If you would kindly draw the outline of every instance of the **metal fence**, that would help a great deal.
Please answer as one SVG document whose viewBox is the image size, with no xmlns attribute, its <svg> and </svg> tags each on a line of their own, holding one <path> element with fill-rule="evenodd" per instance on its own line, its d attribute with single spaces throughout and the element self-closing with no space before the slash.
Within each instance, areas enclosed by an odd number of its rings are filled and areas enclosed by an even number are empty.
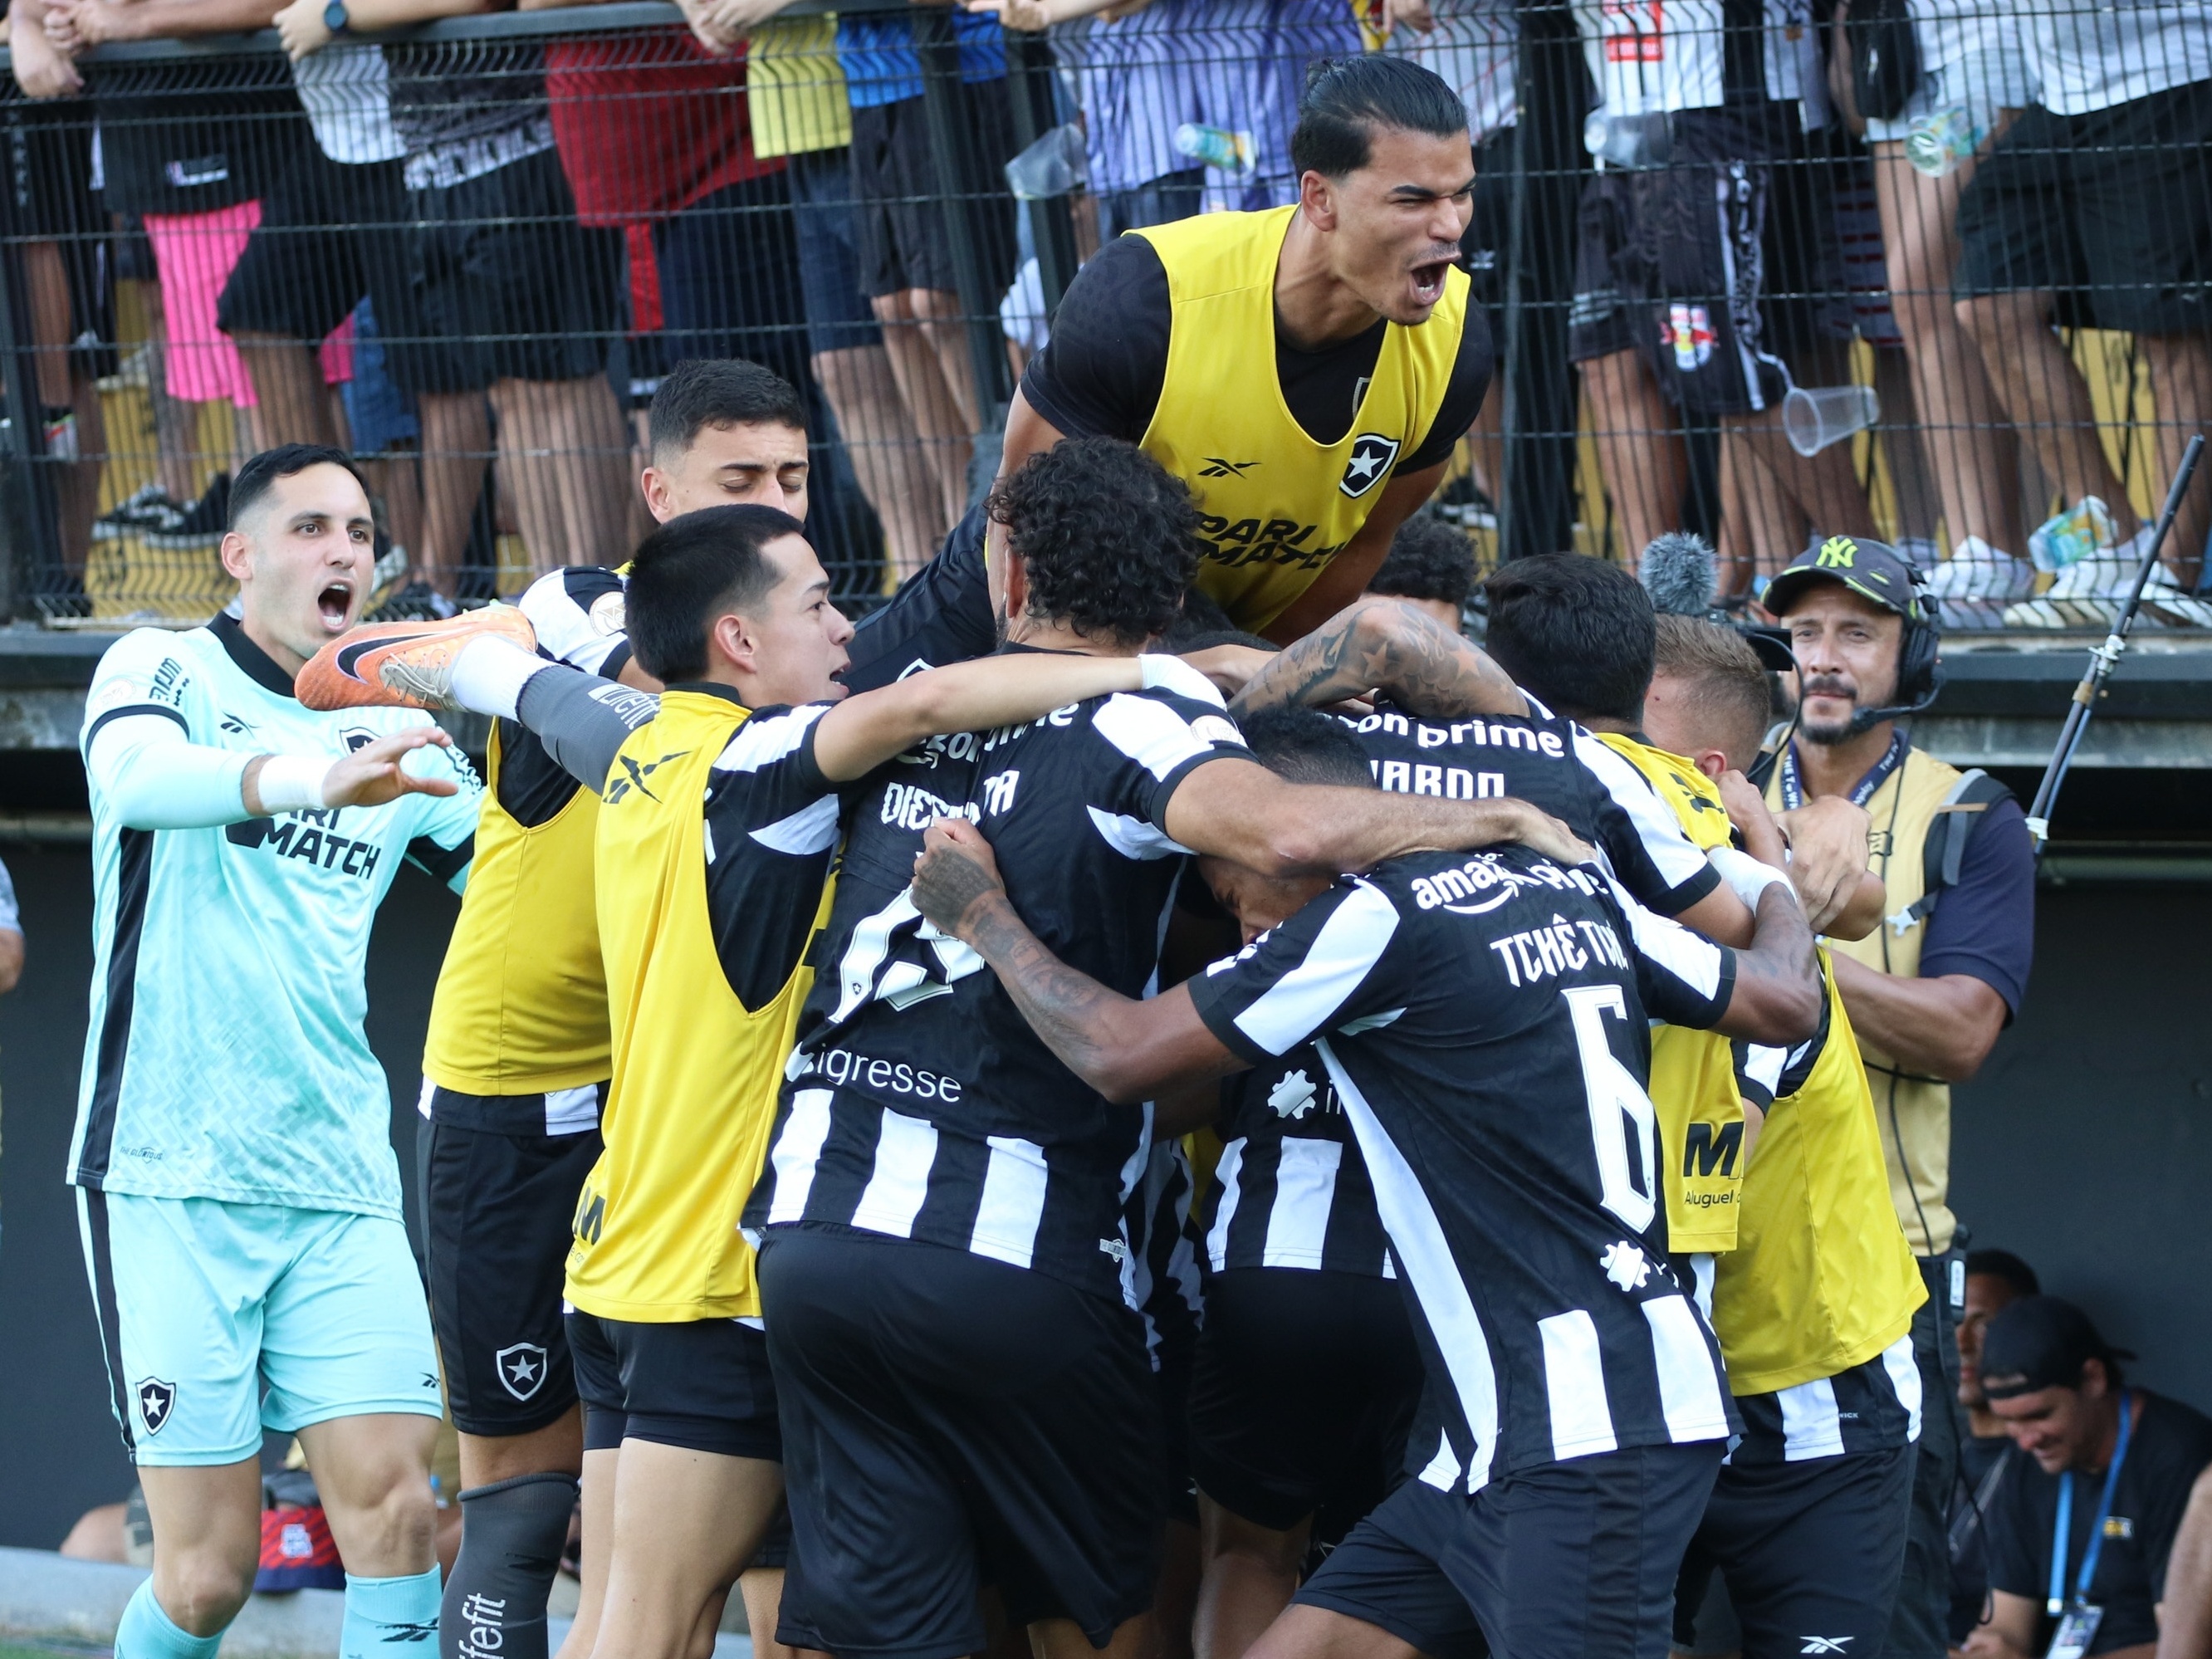
<svg viewBox="0 0 2212 1659">
<path fill-rule="evenodd" d="M 1934 571 L 1952 627 L 2098 626 L 2097 585 L 2149 515 L 2185 434 L 2212 419 L 2212 25 L 2200 0 L 2050 11 L 2078 0 L 1862 0 L 1848 17 L 1796 0 L 1134 0 L 1073 18 L 1082 0 L 995 0 L 992 13 L 880 0 L 857 6 L 618 3 L 452 18 L 369 40 L 298 0 L 263 34 L 124 41 L 131 5 L 21 0 L 46 21 L 16 26 L 0 222 L 0 347 L 7 386 L 0 487 L 13 612 L 64 626 L 199 620 L 228 595 L 216 553 L 228 470 L 274 441 L 338 441 L 362 458 L 379 504 L 383 597 L 416 606 L 515 592 L 534 569 L 620 558 L 649 522 L 638 486 L 653 390 L 685 358 L 750 357 L 799 388 L 812 440 L 810 530 L 848 605 L 864 609 L 927 559 L 996 463 L 995 430 L 1070 282 L 1104 238 L 1195 213 L 1295 201 L 1288 138 L 1308 64 L 1363 49 L 1407 53 L 1443 75 L 1467 105 L 1479 179 L 1462 260 L 1498 352 L 1498 374 L 1435 503 L 1488 560 L 1567 548 L 1624 559 L 1668 527 L 1711 534 L 1730 586 L 1748 594 L 1816 534 L 1881 534 Z M 2212 507 L 2184 515 L 2156 617 L 2171 626 L 2212 620 L 2195 591 Z"/>
</svg>

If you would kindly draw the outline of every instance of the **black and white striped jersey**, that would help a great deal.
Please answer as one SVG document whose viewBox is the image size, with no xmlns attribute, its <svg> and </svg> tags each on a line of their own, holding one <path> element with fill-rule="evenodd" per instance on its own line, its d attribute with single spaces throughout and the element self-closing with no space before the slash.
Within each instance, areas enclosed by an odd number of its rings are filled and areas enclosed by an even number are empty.
<svg viewBox="0 0 2212 1659">
<path fill-rule="evenodd" d="M 1638 907 L 1593 866 L 1566 872 L 1520 846 L 1476 853 L 1414 854 L 1332 887 L 1286 923 L 1188 982 L 1198 1012 L 1221 1042 L 1259 1067 L 1311 1041 L 1339 1094 L 1368 1166 L 1395 1261 L 1419 1305 L 1430 1377 L 1408 1467 L 1442 1490 L 1477 1490 L 1496 1474 L 1622 1448 L 1726 1437 L 1735 1427 L 1717 1342 L 1669 1263 L 1649 1076 L 1648 1016 L 1700 1028 L 1717 1020 L 1733 994 L 1735 954 Z"/>
<path fill-rule="evenodd" d="M 1614 876 L 1639 903 L 1662 915 L 1676 916 L 1713 891 L 1720 878 L 1704 852 L 1685 835 L 1674 812 L 1636 769 L 1580 726 L 1558 716 L 1530 696 L 1528 717 L 1490 716 L 1456 721 L 1425 720 L 1382 700 L 1367 716 L 1346 719 L 1367 750 L 1376 782 L 1387 791 L 1467 799 L 1510 796 L 1527 800 L 1550 813 L 1600 850 Z"/>
<path fill-rule="evenodd" d="M 1142 996 L 1153 983 L 1170 898 L 1187 860 L 1163 827 L 1168 802 L 1192 770 L 1244 749 L 1217 695 L 1194 674 L 1189 696 L 1159 689 L 1073 704 L 1032 724 L 948 740 L 882 769 L 854 799 L 830 924 L 817 943 L 815 988 L 804 1012 L 767 1170 L 748 1211 L 748 1227 L 823 1224 L 927 1240 L 1037 1269 L 1099 1293 L 1130 1299 L 1133 1284 L 1121 1206 L 1142 1175 L 1150 1145 L 1148 1111 L 1109 1103 L 1068 1072 L 1032 1030 L 978 955 L 921 920 L 907 886 L 923 831 L 940 814 L 967 815 L 992 842 L 1010 898 L 1030 927 L 1061 958 L 1125 996 Z"/>
<path fill-rule="evenodd" d="M 1376 783 L 1387 790 L 1465 799 L 1512 795 L 1540 805 L 1600 849 L 1623 886 L 1646 908 L 1671 916 L 1700 900 L 1718 883 L 1717 872 L 1644 779 L 1591 734 L 1530 699 L 1531 716 L 1446 722 L 1423 720 L 1383 701 L 1367 716 L 1346 720 L 1369 753 Z M 1224 1083 L 1224 1152 L 1205 1204 L 1206 1258 L 1212 1269 L 1279 1266 L 1391 1277 L 1394 1272 L 1369 1175 L 1333 1084 L 1312 1049 L 1302 1048 L 1285 1058 Z"/>
<path fill-rule="evenodd" d="M 1141 1315 L 1153 1370 L 1188 1366 L 1194 1352 L 1202 1312 L 1202 1287 L 1196 1249 L 1190 1228 L 1194 1182 L 1188 1158 L 1181 1139 L 1167 1139 L 1152 1143 L 1143 1174 L 1124 1203 L 1124 1228 L 1130 1251 L 1128 1299 Z"/>
<path fill-rule="evenodd" d="M 1348 1273 L 1384 1279 L 1396 1276 L 1369 1174 L 1336 1086 L 1314 1046 L 1303 1043 L 1284 1055 L 1223 1081 L 1223 1148 L 1202 1212 L 1206 1261 L 1212 1272 L 1262 1267 Z"/>
<path fill-rule="evenodd" d="M 1735 1403 L 1742 1419 L 1743 1435 L 1727 1461 L 1739 1466 L 1773 1464 L 1893 1449 L 1917 1441 L 1923 1396 L 1921 1378 L 1908 1334 L 1875 1358 L 1837 1373 L 1770 1393 L 1735 1396 Z"/>
</svg>

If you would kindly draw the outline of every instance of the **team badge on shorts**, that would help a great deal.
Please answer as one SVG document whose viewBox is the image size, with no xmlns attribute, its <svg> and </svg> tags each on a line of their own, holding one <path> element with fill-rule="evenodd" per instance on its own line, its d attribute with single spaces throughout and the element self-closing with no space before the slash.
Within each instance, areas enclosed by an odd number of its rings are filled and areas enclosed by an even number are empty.
<svg viewBox="0 0 2212 1659">
<path fill-rule="evenodd" d="M 149 1377 L 139 1382 L 135 1390 L 136 1401 L 145 1433 L 149 1436 L 158 1434 L 172 1413 L 176 1396 L 176 1386 L 172 1382 Z"/>
<path fill-rule="evenodd" d="M 1401 447 L 1397 440 L 1375 433 L 1362 433 L 1354 439 L 1348 464 L 1340 484 L 1340 492 L 1351 498 L 1361 497 L 1388 475 Z"/>
<path fill-rule="evenodd" d="M 543 1346 L 529 1343 L 519 1343 L 496 1352 L 494 1359 L 501 1384 L 519 1401 L 528 1401 L 541 1389 L 548 1368 L 547 1351 Z"/>
</svg>

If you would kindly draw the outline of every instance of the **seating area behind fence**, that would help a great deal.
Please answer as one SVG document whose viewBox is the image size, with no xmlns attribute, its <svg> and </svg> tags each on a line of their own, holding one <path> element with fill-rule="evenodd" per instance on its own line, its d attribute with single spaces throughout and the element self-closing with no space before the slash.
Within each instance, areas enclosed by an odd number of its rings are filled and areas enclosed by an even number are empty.
<svg viewBox="0 0 2212 1659">
<path fill-rule="evenodd" d="M 262 33 L 150 38 L 132 0 L 14 0 L 0 211 L 1 508 L 12 615 L 67 627 L 197 623 L 229 596 L 219 556 L 228 475 L 243 456 L 280 441 L 337 442 L 360 458 L 380 510 L 379 605 L 420 615 L 518 590 L 537 570 L 620 561 L 649 523 L 638 487 L 653 391 L 686 358 L 751 358 L 797 388 L 811 444 L 808 528 L 847 607 L 865 611 L 926 562 L 992 476 L 1007 405 L 1084 263 L 1115 236 L 1198 214 L 1297 202 L 1290 138 L 1309 64 L 1362 50 L 1405 53 L 1437 72 L 1467 106 L 1475 185 L 1461 262 L 1498 354 L 1492 390 L 1431 507 L 1474 540 L 1483 562 L 1568 549 L 1629 562 L 1660 531 L 1696 529 L 1717 544 L 1725 592 L 1747 597 L 1818 536 L 1880 536 L 1929 572 L 1949 629 L 2101 629 L 2187 435 L 2212 419 L 2212 21 L 2200 1 L 1965 0 L 1928 9 L 1864 0 L 1849 15 L 1797 0 L 1000 0 L 967 10 L 890 0 L 837 9 L 708 0 L 474 13 L 471 0 L 418 0 L 423 22 L 374 37 L 354 31 L 342 1 L 294 0 Z M 2212 623 L 2197 589 L 2212 509 L 2211 483 L 2182 513 L 2148 615 L 2166 627 Z M 1275 364 L 1252 362 L 1251 395 L 1268 398 Z"/>
</svg>

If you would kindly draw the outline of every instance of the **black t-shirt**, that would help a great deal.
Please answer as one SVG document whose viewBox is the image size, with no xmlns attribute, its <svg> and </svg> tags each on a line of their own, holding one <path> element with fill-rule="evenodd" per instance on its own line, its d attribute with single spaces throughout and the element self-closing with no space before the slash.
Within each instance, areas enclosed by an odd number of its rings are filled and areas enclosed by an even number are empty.
<svg viewBox="0 0 2212 1659">
<path fill-rule="evenodd" d="M 2023 810 L 2016 800 L 2007 797 L 1989 805 L 1968 842 L 1958 883 L 1942 892 L 1927 921 L 1918 969 L 1920 978 L 1961 973 L 1984 981 L 2004 999 L 2008 1014 L 2016 1013 L 2025 991 L 2033 957 L 2035 860 Z"/>
<path fill-rule="evenodd" d="M 1394 1257 L 1418 1304 L 1429 1383 L 1408 1446 L 1408 1468 L 1443 1491 L 1473 1491 L 1494 1476 L 1605 1450 L 1722 1438 L 1735 1430 L 1715 1341 L 1669 1262 L 1649 1076 L 1649 1017 L 1702 1029 L 1718 1020 L 1733 994 L 1735 955 L 1623 899 L 1595 866 L 1564 871 L 1527 848 L 1510 845 L 1480 853 L 1419 853 L 1339 883 L 1250 946 L 1188 981 L 1197 1012 L 1217 1039 L 1257 1067 L 1313 1041 L 1363 1151 Z"/>
<path fill-rule="evenodd" d="M 1993 1508 L 2014 1466 L 2025 1461 L 2025 1454 L 2018 1454 L 2008 1434 L 1986 1438 L 1969 1435 L 1960 1443 L 1960 1480 L 1954 1490 L 1949 1520 L 1951 1590 L 1948 1634 L 1951 1647 L 1960 1647 L 1982 1620 L 1988 1599 L 1986 1511 Z"/>
<path fill-rule="evenodd" d="M 1172 311 L 1167 273 L 1153 245 L 1133 234 L 1114 240 L 1085 265 L 1068 289 L 1046 347 L 1031 359 L 1022 380 L 1024 396 L 1038 414 L 1066 437 L 1110 436 L 1139 442 L 1150 425 L 1162 393 L 1169 349 Z M 1348 432 L 1380 354 L 1388 324 L 1380 321 L 1359 337 L 1314 351 L 1301 350 L 1276 335 L 1276 371 L 1285 404 L 1301 427 L 1317 444 L 1335 444 Z M 1437 416 L 1421 447 L 1398 458 L 1393 474 L 1415 472 L 1444 461 L 1480 410 L 1492 374 L 1495 353 L 1480 308 L 1469 306 L 1457 359 Z"/>
<path fill-rule="evenodd" d="M 2136 1389 L 2142 1405 L 2118 1480 L 2088 1601 L 2105 1610 L 2089 1652 L 2093 1655 L 2157 1641 L 2159 1632 L 2154 1608 L 2164 1595 L 2168 1557 L 2195 1480 L 2212 1459 L 2212 1419 L 2188 1405 Z M 2017 1458 L 1985 1516 L 1989 1583 L 1992 1589 L 2030 1598 L 2040 1610 L 2048 1595 L 2060 1476 L 2046 1474 L 2030 1459 Z M 2063 1572 L 2064 1595 L 2071 1598 L 2103 1488 L 2102 1475 L 2073 1475 L 2072 1523 Z M 2032 1652 L 2044 1650 L 2057 1624 L 2044 1614 Z"/>
</svg>

